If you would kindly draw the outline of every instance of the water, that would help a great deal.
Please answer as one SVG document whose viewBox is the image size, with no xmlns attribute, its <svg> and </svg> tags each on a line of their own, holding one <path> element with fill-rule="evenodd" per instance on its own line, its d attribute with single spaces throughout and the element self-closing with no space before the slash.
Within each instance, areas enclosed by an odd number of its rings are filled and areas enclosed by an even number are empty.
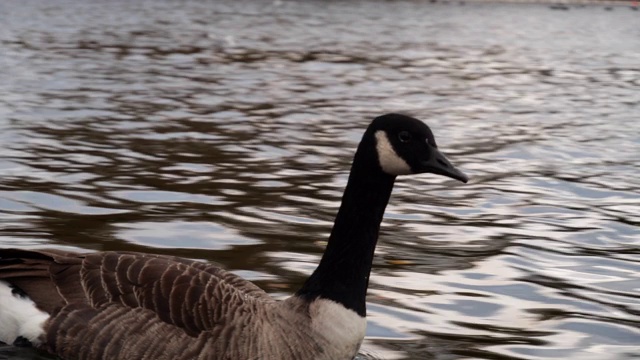
<svg viewBox="0 0 640 360">
<path fill-rule="evenodd" d="M 391 111 L 403 111 L 425 120 L 432 127 L 445 154 L 472 178 L 467 185 L 428 175 L 398 180 L 383 224 L 368 297 L 369 325 L 361 359 L 632 359 L 640 357 L 640 78 L 640 13 L 625 7 L 573 7 L 568 11 L 554 10 L 545 5 L 433 4 L 419 1 L 315 2 L 217 1 L 94 2 L 30 1 L 0 3 L 0 245 L 7 247 L 60 247 L 83 250 L 128 250 L 161 253 L 215 261 L 252 280 L 278 298 L 294 292 L 317 263 L 337 209 L 354 149 L 370 118 Z M 37 359 L 42 355 L 10 347 L 0 348 L 0 358 Z"/>
</svg>

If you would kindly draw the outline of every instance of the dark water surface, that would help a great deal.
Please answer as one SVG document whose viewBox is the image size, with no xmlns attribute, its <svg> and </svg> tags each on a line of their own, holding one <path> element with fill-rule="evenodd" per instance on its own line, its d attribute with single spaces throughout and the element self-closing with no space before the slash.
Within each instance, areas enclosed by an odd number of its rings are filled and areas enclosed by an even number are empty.
<svg viewBox="0 0 640 360">
<path fill-rule="evenodd" d="M 421 2 L 109 1 L 4 1 L 0 9 L 0 245 L 20 247 L 50 246 L 87 250 L 130 250 L 163 253 L 215 261 L 250 279 L 279 298 L 294 292 L 318 261 L 341 196 L 354 148 L 371 117 L 400 110 L 425 120 L 433 128 L 443 151 L 473 179 L 466 185 L 429 175 L 399 180 L 385 218 L 371 280 L 368 329 L 362 359 L 640 359 L 640 13 L 626 8 L 576 7 L 560 12 L 541 5 L 432 4 Z M 4 346 L 0 358 L 37 359 L 39 354 Z"/>
</svg>

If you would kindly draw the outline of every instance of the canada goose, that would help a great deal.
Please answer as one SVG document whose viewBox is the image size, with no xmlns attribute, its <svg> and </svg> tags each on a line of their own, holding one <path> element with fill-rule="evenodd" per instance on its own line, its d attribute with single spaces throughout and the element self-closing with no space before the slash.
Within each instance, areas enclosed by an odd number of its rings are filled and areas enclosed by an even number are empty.
<svg viewBox="0 0 640 360">
<path fill-rule="evenodd" d="M 100 252 L 80 254 L 55 250 L 34 251 L 14 249 L 0 250 L 0 340 L 9 344 L 37 347 L 65 359 L 125 360 L 258 359 L 323 359 L 330 360 L 353 359 L 365 335 L 365 298 L 380 224 L 397 175 L 424 173 L 440 174 L 465 182 L 467 177 L 453 166 L 437 148 L 434 137 L 428 126 L 416 119 L 401 114 L 389 114 L 375 118 L 366 131 L 356 151 L 347 185 L 326 249 L 318 267 L 294 295 L 278 302 L 255 285 L 218 267 L 202 262 L 175 257 L 125 252 Z"/>
</svg>

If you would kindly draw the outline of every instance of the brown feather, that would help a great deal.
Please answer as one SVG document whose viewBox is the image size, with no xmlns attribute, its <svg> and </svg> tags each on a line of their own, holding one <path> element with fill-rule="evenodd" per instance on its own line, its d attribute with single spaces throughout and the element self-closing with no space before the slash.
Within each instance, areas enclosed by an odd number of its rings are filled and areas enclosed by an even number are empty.
<svg viewBox="0 0 640 360">
<path fill-rule="evenodd" d="M 307 358 L 324 359 L 317 351 L 323 348 L 313 337 L 307 325 L 309 321 L 306 302 L 290 299 L 285 302 L 277 302 L 255 285 L 214 265 L 180 258 L 132 253 L 109 252 L 78 254 L 53 250 L 34 251 L 2 249 L 0 253 L 0 279 L 19 287 L 35 302 L 37 307 L 51 315 L 46 323 L 42 348 L 63 358 L 92 360 L 111 359 L 159 360 L 222 359 L 292 359 Z M 281 329 L 292 326 L 296 328 L 288 333 Z M 294 346 L 305 343 L 312 347 Z M 268 355 L 263 349 L 271 349 Z"/>
</svg>

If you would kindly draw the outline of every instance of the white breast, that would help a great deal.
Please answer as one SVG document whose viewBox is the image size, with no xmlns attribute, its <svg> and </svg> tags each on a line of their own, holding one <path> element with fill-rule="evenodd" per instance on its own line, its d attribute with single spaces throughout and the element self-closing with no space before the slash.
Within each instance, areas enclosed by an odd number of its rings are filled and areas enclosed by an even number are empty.
<svg viewBox="0 0 640 360">
<path fill-rule="evenodd" d="M 360 316 L 354 311 L 348 309 L 336 302 L 325 299 L 317 299 L 311 303 L 309 309 L 311 317 L 311 329 L 319 336 L 323 337 L 327 340 L 328 348 L 334 349 L 336 358 L 351 358 L 355 356 L 364 338 L 366 329 L 366 318 Z"/>
</svg>

